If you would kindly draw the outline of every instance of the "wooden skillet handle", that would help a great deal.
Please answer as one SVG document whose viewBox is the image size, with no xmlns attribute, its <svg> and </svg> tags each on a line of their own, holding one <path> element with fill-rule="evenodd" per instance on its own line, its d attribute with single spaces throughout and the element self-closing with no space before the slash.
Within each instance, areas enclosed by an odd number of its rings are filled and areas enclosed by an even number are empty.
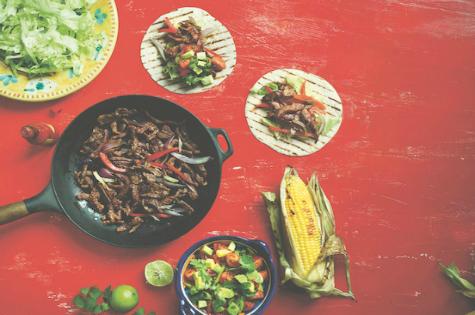
<svg viewBox="0 0 475 315">
<path fill-rule="evenodd" d="M 27 209 L 26 205 L 24 201 L 19 201 L 21 202 L 18 202 L 3 206 L 0 206 L 0 225 L 3 224 L 16 220 L 29 214 L 30 213 Z"/>
</svg>

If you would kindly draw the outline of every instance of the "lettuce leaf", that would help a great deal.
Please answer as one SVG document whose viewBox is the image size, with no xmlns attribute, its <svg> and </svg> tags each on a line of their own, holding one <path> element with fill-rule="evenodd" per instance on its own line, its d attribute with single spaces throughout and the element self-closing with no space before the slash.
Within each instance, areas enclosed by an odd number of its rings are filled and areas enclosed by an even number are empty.
<svg viewBox="0 0 475 315">
<path fill-rule="evenodd" d="M 68 0 L 64 1 L 56 0 L 0 0 L 0 58 L 14 73 L 22 72 L 30 76 L 46 75 L 72 68 L 77 75 L 83 67 L 84 59 L 92 57 L 101 38 L 100 34 L 94 32 L 95 19 L 88 10 L 89 4 L 84 0 Z"/>
</svg>

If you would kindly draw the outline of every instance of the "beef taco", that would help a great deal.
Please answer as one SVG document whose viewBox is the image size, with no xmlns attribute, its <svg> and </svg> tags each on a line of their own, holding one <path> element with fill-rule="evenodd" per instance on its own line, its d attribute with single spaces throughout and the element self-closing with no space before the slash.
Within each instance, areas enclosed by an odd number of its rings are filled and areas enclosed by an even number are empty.
<svg viewBox="0 0 475 315">
<path fill-rule="evenodd" d="M 144 66 L 154 81 L 170 91 L 182 94 L 188 94 L 202 92 L 218 85 L 232 72 L 236 62 L 236 51 L 233 39 L 226 27 L 205 11 L 199 8 L 185 7 L 159 17 L 150 27 L 144 37 L 141 47 L 141 56 Z"/>
<path fill-rule="evenodd" d="M 339 96 L 333 87 L 325 80 L 313 74 L 294 69 L 279 69 L 268 73 L 258 80 L 251 90 L 246 102 L 245 113 L 248 124 L 254 136 L 259 140 L 278 152 L 289 156 L 304 156 L 316 152 L 329 142 L 339 129 L 342 119 L 342 104 Z"/>
</svg>

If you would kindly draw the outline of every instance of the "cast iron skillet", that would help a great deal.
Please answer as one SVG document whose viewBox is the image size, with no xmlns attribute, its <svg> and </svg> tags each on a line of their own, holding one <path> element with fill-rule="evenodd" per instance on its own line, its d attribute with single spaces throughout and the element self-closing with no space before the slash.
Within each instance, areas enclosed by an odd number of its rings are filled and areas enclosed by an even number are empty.
<svg viewBox="0 0 475 315">
<path fill-rule="evenodd" d="M 49 209 L 65 213 L 73 223 L 86 233 L 97 239 L 110 244 L 125 247 L 142 247 L 156 245 L 172 240 L 186 233 L 200 222 L 210 209 L 218 193 L 221 177 L 222 162 L 233 154 L 232 144 L 226 132 L 222 129 L 208 128 L 194 115 L 182 107 L 167 100 L 156 97 L 143 95 L 126 95 L 105 100 L 91 107 L 79 115 L 66 129 L 57 143 L 52 163 L 52 178 L 45 190 L 38 195 L 26 200 L 0 207 L 0 224 L 9 222 L 34 212 Z M 118 107 L 137 108 L 148 110 L 151 114 L 159 119 L 177 121 L 185 121 L 188 132 L 193 141 L 199 146 L 203 154 L 211 156 L 211 160 L 205 165 L 208 172 L 208 185 L 198 190 L 199 198 L 189 203 L 196 209 L 192 215 L 170 221 L 157 222 L 152 220 L 148 221 L 132 234 L 127 232 L 117 233 L 114 225 L 103 225 L 99 215 L 90 208 L 85 201 L 78 201 L 75 196 L 81 191 L 73 177 L 73 172 L 78 169 L 79 161 L 78 151 L 82 143 L 90 134 L 96 123 L 96 119 L 99 115 L 112 112 Z M 222 151 L 217 140 L 217 135 L 222 135 L 226 141 L 228 147 L 226 152 Z"/>
</svg>

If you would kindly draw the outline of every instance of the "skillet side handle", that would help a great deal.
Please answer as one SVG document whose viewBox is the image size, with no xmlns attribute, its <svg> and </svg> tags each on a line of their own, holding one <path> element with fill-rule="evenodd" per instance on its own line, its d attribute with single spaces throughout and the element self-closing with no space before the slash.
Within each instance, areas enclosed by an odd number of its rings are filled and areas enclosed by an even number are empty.
<svg viewBox="0 0 475 315">
<path fill-rule="evenodd" d="M 27 208 L 25 201 L 20 201 L 8 205 L 2 206 L 0 206 L 0 225 L 3 224 L 10 223 L 8 222 L 14 221 L 28 215 L 30 213 Z"/>
<path fill-rule="evenodd" d="M 209 129 L 213 136 L 213 140 L 218 149 L 219 159 L 220 157 L 221 162 L 223 162 L 230 157 L 233 153 L 234 152 L 232 144 L 228 134 L 227 133 L 224 129 L 216 128 L 209 128 Z M 226 152 L 222 151 L 217 138 L 219 136 L 217 135 L 222 135 L 224 138 L 228 147 Z"/>
</svg>

